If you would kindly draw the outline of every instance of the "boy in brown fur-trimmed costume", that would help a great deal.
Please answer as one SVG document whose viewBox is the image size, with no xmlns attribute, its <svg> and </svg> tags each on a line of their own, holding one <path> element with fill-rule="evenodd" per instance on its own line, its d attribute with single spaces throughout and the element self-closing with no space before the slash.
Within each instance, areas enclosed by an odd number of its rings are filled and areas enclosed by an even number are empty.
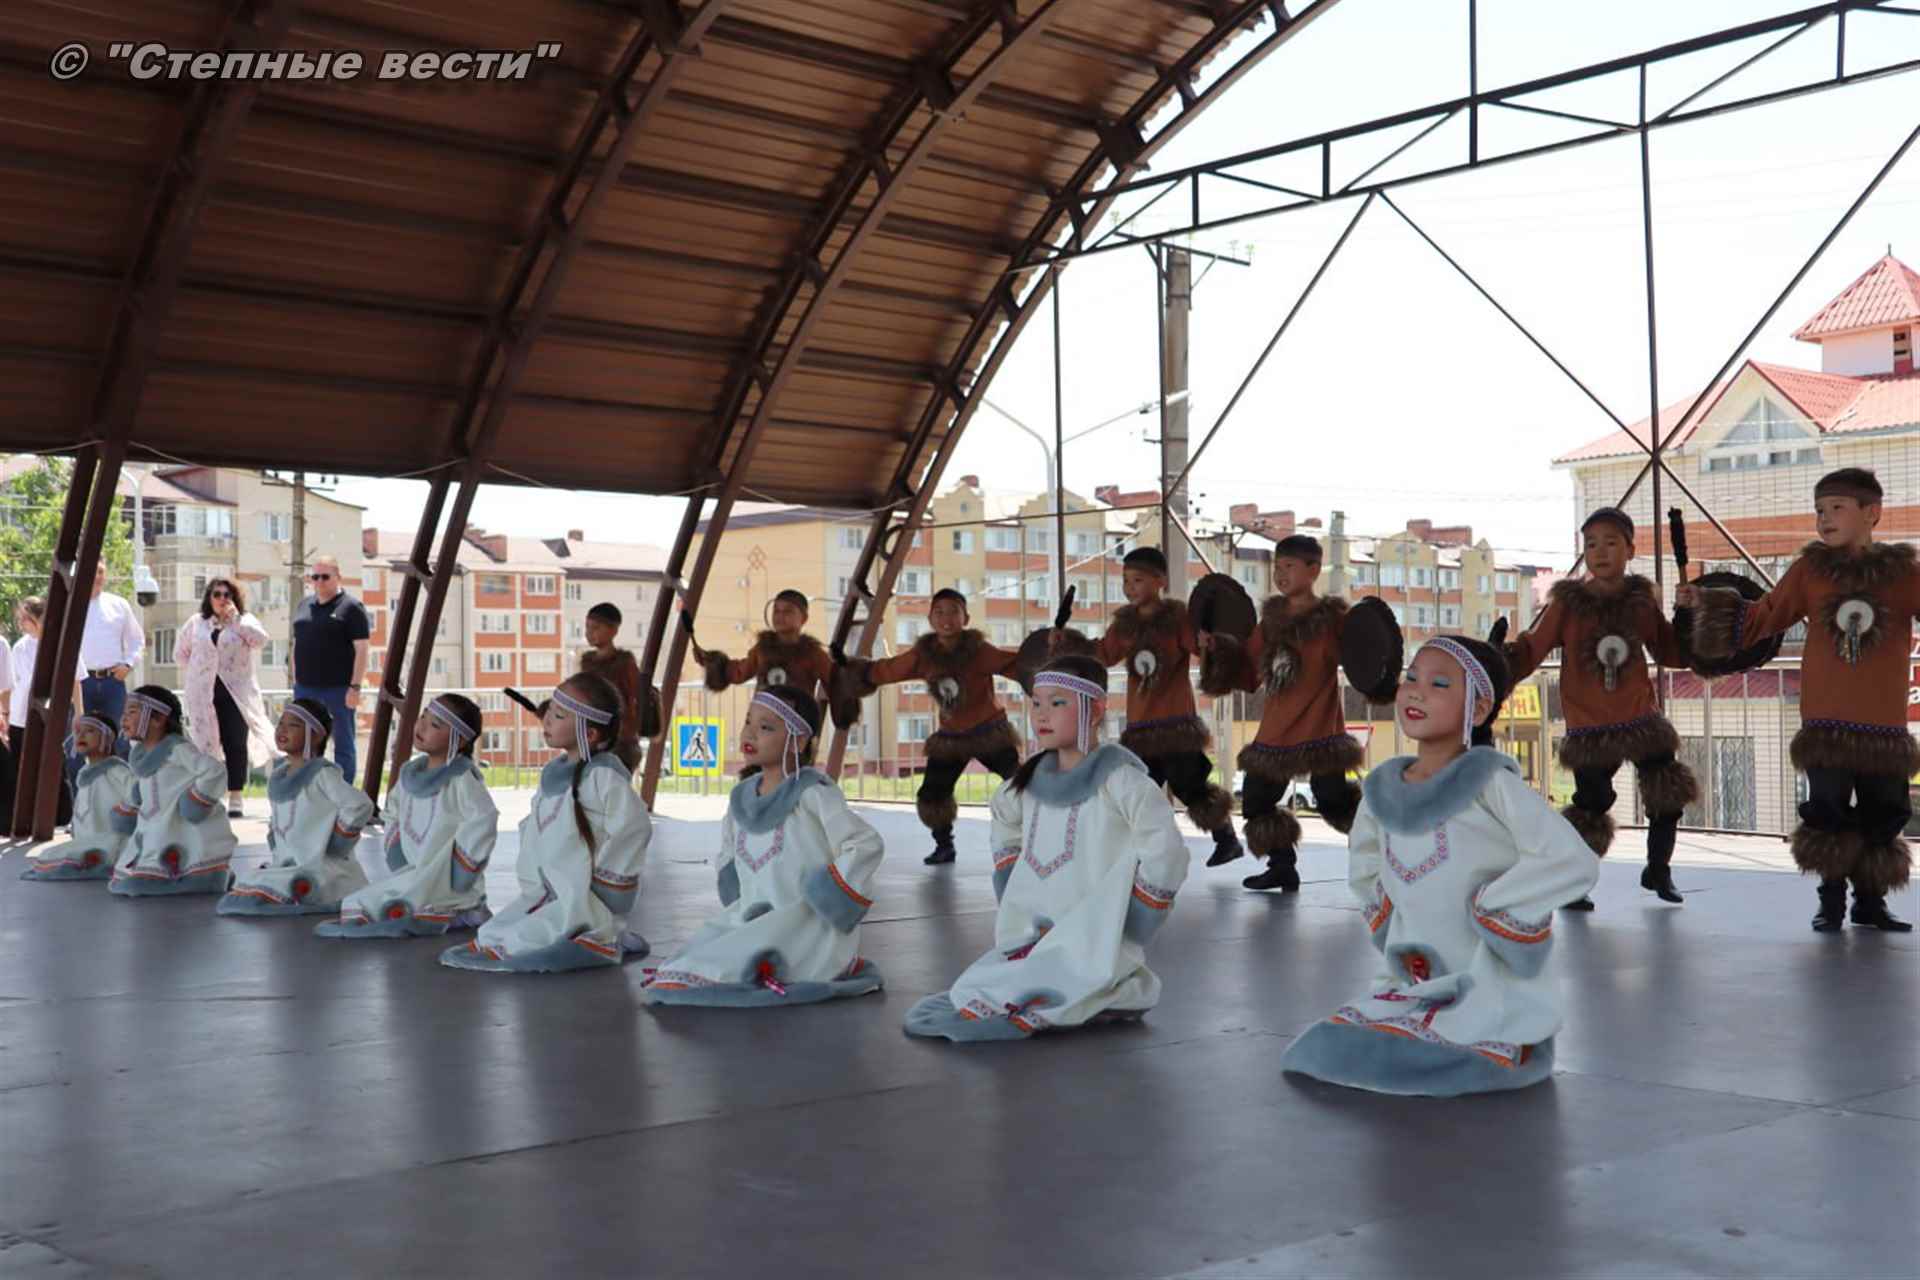
<svg viewBox="0 0 1920 1280">
<path fill-rule="evenodd" d="M 1192 656 L 1199 652 L 1194 629 L 1185 604 L 1162 596 L 1168 581 L 1167 561 L 1159 550 L 1139 546 L 1123 559 L 1122 589 L 1129 603 L 1116 611 L 1104 636 L 1094 645 L 1094 656 L 1105 666 L 1125 665 L 1127 672 L 1127 723 L 1119 742 L 1142 760 L 1155 784 L 1165 785 L 1186 808 L 1191 821 L 1214 838 L 1215 848 L 1206 865 L 1217 866 L 1242 856 L 1243 850 L 1232 824 L 1231 795 L 1209 781 L 1214 766 L 1207 755 L 1211 737 L 1197 713 L 1190 676 Z"/>
<path fill-rule="evenodd" d="M 1560 762 L 1575 775 L 1573 802 L 1561 812 L 1597 855 L 1605 856 L 1613 840 L 1613 778 L 1623 763 L 1633 763 L 1649 828 L 1647 861 L 1640 884 L 1668 903 L 1683 902 L 1673 884 L 1670 866 L 1682 812 L 1699 797 L 1698 783 L 1689 768 L 1678 760 L 1679 736 L 1660 710 L 1648 669 L 1648 651 L 1666 666 L 1687 667 L 1686 655 L 1647 577 L 1625 572 L 1634 555 L 1635 525 L 1623 511 L 1607 506 L 1594 511 L 1581 526 L 1588 578 L 1555 583 L 1547 606 L 1528 630 L 1506 644 L 1504 653 L 1515 683 L 1535 671 L 1556 647 L 1564 652 L 1560 686 L 1568 731 L 1557 748 Z M 1585 895 L 1567 908 L 1593 910 L 1592 898 Z"/>
<path fill-rule="evenodd" d="M 1314 595 L 1322 558 L 1319 542 L 1305 535 L 1292 535 L 1277 543 L 1273 559 L 1274 594 L 1263 603 L 1260 623 L 1244 644 L 1224 634 L 1203 635 L 1202 689 L 1216 697 L 1237 690 L 1265 692 L 1263 714 L 1255 739 L 1241 751 L 1237 762 L 1244 775 L 1242 808 L 1247 842 L 1255 856 L 1268 859 L 1268 869 L 1242 881 L 1248 889 L 1298 892 L 1297 848 L 1303 833 L 1299 823 L 1282 803 L 1290 781 L 1307 776 L 1319 815 L 1340 833 L 1348 833 L 1361 800 L 1360 789 L 1346 775 L 1365 761 L 1362 745 L 1346 733 L 1338 676 L 1340 637 L 1349 609 L 1345 600 Z"/>
<path fill-rule="evenodd" d="M 1695 646 L 1705 659 L 1725 656 L 1805 620 L 1810 624 L 1802 660 L 1801 727 L 1791 743 L 1792 760 L 1808 777 L 1810 798 L 1801 805 L 1791 847 L 1801 870 L 1821 876 L 1815 931 L 1838 931 L 1844 923 L 1848 880 L 1854 889 L 1851 923 L 1899 933 L 1913 927 L 1888 912 L 1884 896 L 1909 882 L 1911 855 L 1901 834 L 1911 814 L 1907 789 L 1920 757 L 1906 722 L 1914 616 L 1920 608 L 1920 573 L 1912 546 L 1873 542 L 1873 529 L 1881 517 L 1882 487 L 1870 470 L 1847 468 L 1825 475 L 1814 487 L 1817 540 L 1807 545 L 1784 577 L 1762 599 L 1747 603 L 1731 590 L 1683 587 L 1678 602 L 1696 608 Z"/>
<path fill-rule="evenodd" d="M 734 660 L 717 650 L 703 650 L 695 655 L 705 669 L 706 688 L 720 693 L 729 687 L 753 681 L 757 690 L 771 684 L 792 684 L 814 697 L 817 685 L 825 687 L 832 682 L 834 666 L 826 645 L 802 631 L 808 619 L 808 599 L 803 593 L 789 589 L 777 593 L 771 609 L 772 629 L 760 631 L 753 646 L 742 659 Z"/>
<path fill-rule="evenodd" d="M 851 659 L 835 673 L 833 700 L 857 702 L 881 685 L 921 679 L 939 706 L 939 726 L 925 743 L 926 764 L 917 796 L 918 816 L 934 835 L 935 849 L 924 861 L 928 866 L 954 862 L 953 825 L 957 815 L 954 788 L 970 762 L 976 759 L 1003 780 L 1012 776 L 1020 765 L 1019 740 L 994 694 L 994 676 L 1014 676 L 1019 653 L 991 645 L 980 631 L 968 628 L 969 615 L 964 595 L 944 588 L 933 595 L 928 616 L 934 632 L 921 636 L 912 647 L 886 660 Z"/>
</svg>

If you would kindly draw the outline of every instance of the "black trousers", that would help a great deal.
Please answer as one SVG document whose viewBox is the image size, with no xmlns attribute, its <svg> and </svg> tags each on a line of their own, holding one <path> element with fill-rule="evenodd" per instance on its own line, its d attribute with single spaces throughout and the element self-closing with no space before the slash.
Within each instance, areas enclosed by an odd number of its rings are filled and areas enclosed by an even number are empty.
<svg viewBox="0 0 1920 1280">
<path fill-rule="evenodd" d="M 1242 818 L 1249 823 L 1280 811 L 1288 784 L 1248 773 L 1242 784 Z M 1325 814 L 1353 801 L 1345 774 L 1329 772 L 1310 776 L 1309 784 L 1317 810 Z M 1272 863 L 1293 863 L 1297 854 L 1296 848 L 1275 848 L 1268 856 Z"/>
<path fill-rule="evenodd" d="M 1009 747 L 984 755 L 955 760 L 929 760 L 925 765 L 916 798 L 923 803 L 945 801 L 953 796 L 958 781 L 972 760 L 977 759 L 989 770 L 1003 780 L 1010 778 L 1019 769 L 1020 759 L 1017 749 Z M 933 831 L 936 838 L 950 837 L 953 827 L 949 824 Z"/>
<path fill-rule="evenodd" d="M 1166 786 L 1180 803 L 1189 809 L 1206 804 L 1209 794 L 1209 781 L 1213 767 L 1210 759 L 1204 752 L 1190 751 L 1143 759 L 1152 780 L 1156 785 Z M 1230 819 L 1219 830 L 1230 835 L 1232 828 Z"/>
<path fill-rule="evenodd" d="M 1576 787 L 1572 802 L 1573 806 L 1593 814 L 1603 815 L 1609 812 L 1616 800 L 1616 794 L 1611 782 L 1621 765 L 1616 764 L 1610 767 L 1595 767 L 1574 770 Z M 1682 814 L 1675 812 L 1667 814 L 1647 814 L 1648 828 L 1648 862 L 1656 864 L 1670 863 L 1677 839 L 1677 827 Z M 1671 761 L 1671 756 L 1634 762 L 1636 774 L 1647 768 L 1665 765 Z"/>
<path fill-rule="evenodd" d="M 1912 815 L 1906 779 L 1896 774 L 1859 773 L 1846 769 L 1814 768 L 1807 769 L 1810 797 L 1798 807 L 1801 818 L 1808 826 L 1821 831 L 1858 831 L 1866 842 L 1873 845 L 1887 844 L 1900 835 Z"/>
<path fill-rule="evenodd" d="M 249 727 L 240 709 L 221 681 L 216 676 L 213 688 L 213 699 L 220 741 L 226 765 L 228 791 L 233 792 L 243 791 L 247 783 L 249 771 L 248 745 Z"/>
</svg>

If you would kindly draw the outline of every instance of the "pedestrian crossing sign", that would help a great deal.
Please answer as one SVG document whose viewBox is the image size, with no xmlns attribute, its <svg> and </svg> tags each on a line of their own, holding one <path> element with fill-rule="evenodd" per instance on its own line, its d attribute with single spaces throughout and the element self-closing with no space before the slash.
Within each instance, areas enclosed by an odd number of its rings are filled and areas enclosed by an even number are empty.
<svg viewBox="0 0 1920 1280">
<path fill-rule="evenodd" d="M 676 772 L 682 774 L 705 774 L 716 775 L 722 772 L 724 758 L 721 721 L 714 718 L 675 718 L 675 738 L 677 745 Z"/>
</svg>

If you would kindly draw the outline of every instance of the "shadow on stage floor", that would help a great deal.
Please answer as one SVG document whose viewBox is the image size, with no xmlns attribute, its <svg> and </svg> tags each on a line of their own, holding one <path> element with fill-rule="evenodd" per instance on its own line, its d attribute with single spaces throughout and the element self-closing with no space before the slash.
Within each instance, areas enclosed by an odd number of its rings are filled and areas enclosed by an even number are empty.
<svg viewBox="0 0 1920 1280">
<path fill-rule="evenodd" d="M 1517 1094 L 1448 1101 L 1391 1100 L 1280 1077 L 1275 1064 L 1288 1039 L 1364 984 L 1373 960 L 1332 842 L 1309 849 L 1304 892 L 1284 899 L 1242 891 L 1251 862 L 1195 871 L 1151 954 L 1166 993 L 1145 1024 L 970 1049 L 906 1039 L 899 1022 L 916 997 L 944 987 L 992 938 L 984 820 L 962 819 L 958 867 L 923 868 L 925 840 L 908 808 L 868 807 L 890 848 L 861 948 L 887 975 L 885 994 L 793 1011 L 644 1010 L 640 967 L 551 977 L 462 974 L 435 965 L 441 941 L 325 943 L 302 921 L 215 918 L 210 899 L 112 899 L 101 884 L 22 884 L 18 850 L 0 857 L 0 1277 L 505 1275 L 1157 1277 L 1168 1276 L 1888 1276 L 1909 1274 L 1920 1241 L 1911 1202 L 1920 1178 L 1920 978 L 1913 935 L 1811 934 L 1812 885 L 1778 872 L 1683 866 L 1685 908 L 1667 908 L 1639 890 L 1631 862 L 1604 867 L 1595 915 L 1560 917 L 1558 962 L 1570 1013 L 1554 1082 Z M 635 922 L 665 956 L 715 905 L 704 858 L 715 807 L 670 802 L 660 821 Z M 496 902 L 513 895 L 509 831 L 489 875 Z"/>
</svg>

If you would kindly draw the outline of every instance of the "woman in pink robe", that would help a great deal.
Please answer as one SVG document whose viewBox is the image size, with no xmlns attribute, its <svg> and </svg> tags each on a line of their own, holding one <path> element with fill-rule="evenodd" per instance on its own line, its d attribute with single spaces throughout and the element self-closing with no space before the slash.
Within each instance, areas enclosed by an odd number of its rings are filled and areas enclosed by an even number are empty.
<svg viewBox="0 0 1920 1280">
<path fill-rule="evenodd" d="M 267 717 L 256 674 L 257 654 L 270 636 L 245 606 L 244 595 L 232 581 L 218 577 L 208 583 L 199 612 L 183 623 L 176 642 L 175 659 L 184 675 L 188 729 L 192 744 L 203 753 L 226 761 L 230 816 L 241 817 L 243 793 L 250 769 L 270 763 L 274 728 Z"/>
</svg>

